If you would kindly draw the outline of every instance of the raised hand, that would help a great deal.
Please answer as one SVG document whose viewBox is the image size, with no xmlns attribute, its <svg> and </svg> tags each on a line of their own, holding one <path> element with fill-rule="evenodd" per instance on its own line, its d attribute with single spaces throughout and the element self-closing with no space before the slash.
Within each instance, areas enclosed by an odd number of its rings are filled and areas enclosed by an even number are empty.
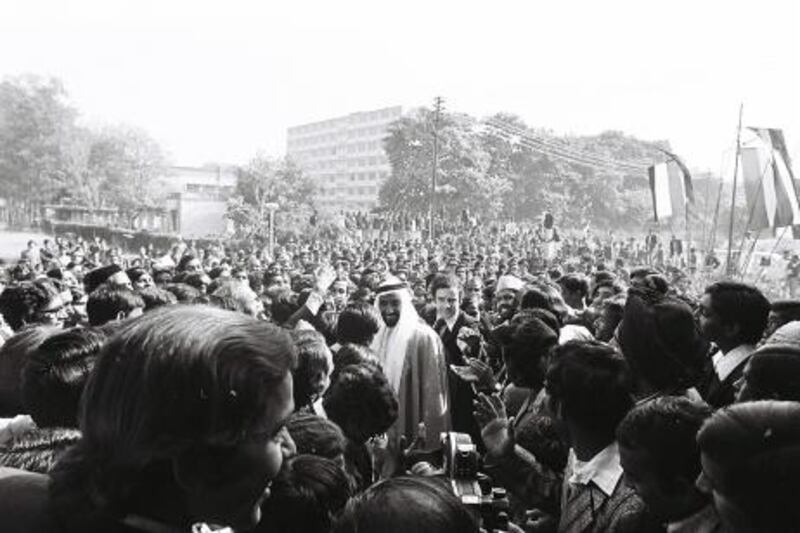
<svg viewBox="0 0 800 533">
<path fill-rule="evenodd" d="M 474 415 L 481 429 L 481 435 L 488 452 L 490 456 L 501 457 L 513 451 L 514 441 L 510 430 L 511 420 L 507 415 L 505 406 L 499 394 L 488 395 L 480 393 L 474 403 Z"/>
</svg>

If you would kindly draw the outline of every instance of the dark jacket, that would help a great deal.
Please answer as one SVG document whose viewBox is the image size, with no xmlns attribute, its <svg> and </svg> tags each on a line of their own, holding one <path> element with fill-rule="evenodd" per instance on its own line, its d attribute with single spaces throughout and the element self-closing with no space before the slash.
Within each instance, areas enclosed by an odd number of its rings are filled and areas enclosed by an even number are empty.
<svg viewBox="0 0 800 533">
<path fill-rule="evenodd" d="M 48 476 L 0 466 L 0 521 L 3 533 L 61 533 L 61 529 L 54 519 L 49 507 L 48 489 L 50 480 Z"/>
<path fill-rule="evenodd" d="M 747 358 L 738 365 L 724 380 L 720 381 L 714 368 L 713 364 L 709 364 L 704 373 L 705 375 L 699 391 L 704 400 L 714 409 L 718 409 L 733 404 L 737 393 L 736 384 L 743 376 L 743 372 L 749 358 Z"/>
<path fill-rule="evenodd" d="M 474 442 L 480 446 L 482 442 L 480 431 L 473 415 L 475 395 L 470 384 L 462 380 L 450 369 L 450 365 L 463 366 L 467 364 L 464 354 L 458 344 L 458 335 L 465 326 L 479 332 L 479 325 L 477 320 L 460 311 L 451 331 L 442 319 L 434 323 L 434 329 L 441 339 L 444 347 L 446 362 L 448 366 L 448 374 L 449 396 L 451 408 L 451 415 L 453 431 L 470 434 Z"/>
</svg>

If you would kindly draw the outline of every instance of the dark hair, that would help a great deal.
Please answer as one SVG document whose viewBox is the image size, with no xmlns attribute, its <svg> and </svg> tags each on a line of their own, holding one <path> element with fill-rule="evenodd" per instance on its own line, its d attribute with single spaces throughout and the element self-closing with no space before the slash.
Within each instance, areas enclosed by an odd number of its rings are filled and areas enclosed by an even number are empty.
<svg viewBox="0 0 800 533">
<path fill-rule="evenodd" d="M 345 506 L 351 494 L 351 486 L 348 476 L 342 468 L 331 460 L 313 455 L 298 455 L 285 461 L 279 475 L 273 480 L 269 496 L 262 505 L 262 514 L 264 518 L 254 531 L 258 533 L 330 533 L 334 518 Z"/>
<path fill-rule="evenodd" d="M 434 275 L 429 284 L 430 295 L 435 298 L 436 292 L 442 289 L 453 289 L 459 293 L 461 292 L 460 283 L 457 279 L 447 274 L 440 274 L 442 273 Z"/>
<path fill-rule="evenodd" d="M 202 306 L 165 306 L 123 325 L 104 347 L 87 384 L 79 417 L 83 438 L 59 463 L 52 473 L 51 495 L 59 517 L 76 527 L 88 521 L 87 530 L 98 531 L 97 525 L 128 513 L 132 502 L 139 499 L 156 484 L 174 479 L 173 461 L 214 456 L 214 464 L 224 465 L 228 451 L 258 434 L 274 431 L 270 405 L 276 401 L 275 392 L 286 379 L 295 361 L 294 348 L 288 333 L 245 315 Z M 219 477 L 226 478 L 221 465 Z M 90 495 L 82 487 L 92 487 Z M 79 505 L 82 513 L 74 512 Z"/>
<path fill-rule="evenodd" d="M 114 264 L 110 264 L 96 268 L 86 273 L 83 280 L 86 293 L 90 294 L 103 284 L 113 275 L 119 272 L 122 272 L 122 268 L 118 265 Z"/>
<path fill-rule="evenodd" d="M 126 270 L 126 273 L 131 281 L 131 282 L 135 283 L 137 281 L 142 277 L 149 274 L 148 271 L 141 267 L 131 267 Z"/>
<path fill-rule="evenodd" d="M 589 287 L 588 280 L 583 276 L 575 273 L 571 273 L 562 276 L 556 281 L 562 288 L 571 292 L 578 292 L 582 297 L 586 297 L 588 295 Z"/>
<path fill-rule="evenodd" d="M 553 303 L 550 295 L 538 287 L 527 287 L 523 293 L 520 300 L 520 310 L 533 309 L 535 308 L 542 309 L 553 312 Z"/>
<path fill-rule="evenodd" d="M 786 345 L 771 345 L 767 344 L 756 351 L 749 360 L 744 375 L 744 385 L 740 392 L 739 401 L 770 400 L 787 400 L 800 402 L 800 354 L 797 347 Z"/>
<path fill-rule="evenodd" d="M 207 273 L 201 272 L 191 272 L 193 273 L 184 274 L 182 277 L 182 284 L 188 285 L 196 289 L 200 292 L 205 292 L 202 288 L 205 283 L 204 282 L 203 278 L 207 278 L 210 282 L 210 278 Z M 209 283 L 206 287 L 211 284 Z"/>
<path fill-rule="evenodd" d="M 332 370 L 332 355 L 326 344 L 324 336 L 315 330 L 294 330 L 292 334 L 296 349 L 298 363 L 293 373 L 294 394 L 295 408 L 298 409 L 309 406 L 313 400 L 314 390 L 314 380 L 321 374 L 329 375 Z"/>
<path fill-rule="evenodd" d="M 20 374 L 27 358 L 33 353 L 46 338 L 61 330 L 52 326 L 38 326 L 23 329 L 8 339 L 0 348 L 0 417 L 12 417 L 23 413 L 21 391 Z"/>
<path fill-rule="evenodd" d="M 577 423 L 586 428 L 607 433 L 611 437 L 619 423 L 633 405 L 628 368 L 626 362 L 611 346 L 595 341 L 572 341 L 556 348 L 553 357 L 553 362 L 547 373 L 546 389 L 552 401 L 558 402 L 562 409 L 562 416 L 571 418 Z"/>
<path fill-rule="evenodd" d="M 144 308 L 145 304 L 143 298 L 135 292 L 123 287 L 113 287 L 106 285 L 102 285 L 90 294 L 87 300 L 86 309 L 88 319 L 90 326 L 99 326 L 113 320 L 117 319 L 119 313 L 127 314 L 137 308 Z"/>
<path fill-rule="evenodd" d="M 744 343 L 755 344 L 760 340 L 767 326 L 770 305 L 767 299 L 760 290 L 753 286 L 733 281 L 721 281 L 708 286 L 704 292 L 709 295 L 712 309 L 721 319 L 725 323 L 729 325 L 737 325 L 739 329 L 739 340 Z"/>
<path fill-rule="evenodd" d="M 343 309 L 339 315 L 336 327 L 336 337 L 338 342 L 342 344 L 349 343 L 363 345 L 368 345 L 380 329 L 381 321 L 380 315 L 378 311 L 374 306 L 367 303 L 359 302 L 351 302 Z"/>
<path fill-rule="evenodd" d="M 163 288 L 174 295 L 179 303 L 193 303 L 202 293 L 196 288 L 186 283 L 168 283 Z"/>
<path fill-rule="evenodd" d="M 705 362 L 708 345 L 701 335 L 692 311 L 688 304 L 676 298 L 665 296 L 656 290 L 648 290 L 641 287 L 632 287 L 629 292 L 618 338 L 621 351 L 629 365 L 634 378 L 640 385 L 642 381 L 661 392 L 674 393 L 685 390 L 693 386 L 701 373 Z"/>
<path fill-rule="evenodd" d="M 529 310 L 516 314 L 506 325 L 495 329 L 495 337 L 503 347 L 503 355 L 512 380 L 523 379 L 525 383 L 517 384 L 532 387 L 541 386 L 545 376 L 546 367 L 550 353 L 557 344 L 558 340 L 557 328 L 552 328 L 557 322 L 551 314 L 548 320 L 538 316 L 536 312 L 548 313 L 542 310 Z"/>
<path fill-rule="evenodd" d="M 175 270 L 179 273 L 185 271 L 189 262 L 197 258 L 191 254 L 184 254 L 180 259 Z"/>
<path fill-rule="evenodd" d="M 365 491 L 351 499 L 335 528 L 335 533 L 379 532 L 384 533 L 476 533 L 480 530 L 477 520 L 467 509 L 443 481 L 433 478 L 403 476 L 384 480 L 370 487 Z"/>
<path fill-rule="evenodd" d="M 322 417 L 308 413 L 296 412 L 289 419 L 286 426 L 295 444 L 298 453 L 316 455 L 332 460 L 344 454 L 346 442 L 341 429 L 332 421 Z"/>
<path fill-rule="evenodd" d="M 331 382 L 335 379 L 341 369 L 350 365 L 365 364 L 372 365 L 381 370 L 381 367 L 375 354 L 369 347 L 359 344 L 347 343 L 340 346 L 338 350 L 333 355 L 334 369 L 331 375 Z"/>
<path fill-rule="evenodd" d="M 372 304 L 375 297 L 374 292 L 370 288 L 366 287 L 357 287 L 353 292 L 350 297 L 351 303 L 363 303 Z"/>
<path fill-rule="evenodd" d="M 608 288 L 612 290 L 613 295 L 617 295 L 622 293 L 625 289 L 619 283 L 613 279 L 604 279 L 598 282 L 592 289 L 591 294 L 591 298 L 593 299 L 597 297 L 598 290 L 602 288 Z"/>
<path fill-rule="evenodd" d="M 175 295 L 169 291 L 155 286 L 151 286 L 146 288 L 138 290 L 137 292 L 144 302 L 144 311 L 149 311 L 161 306 L 174 304 L 178 301 Z"/>
<path fill-rule="evenodd" d="M 272 320 L 277 324 L 281 325 L 287 322 L 288 320 L 300 307 L 297 302 L 297 294 L 292 291 L 287 289 L 283 289 L 274 294 L 270 308 Z"/>
<path fill-rule="evenodd" d="M 800 320 L 800 300 L 776 300 L 771 303 L 771 311 L 778 313 L 785 314 L 787 317 L 788 321 Z"/>
<path fill-rule="evenodd" d="M 800 473 L 800 405 L 796 402 L 759 401 L 732 405 L 716 412 L 705 423 L 698 434 L 697 441 L 704 458 L 715 465 L 719 475 L 711 479 L 714 491 L 720 493 L 748 519 L 752 531 L 782 532 L 795 531 L 800 520 L 800 508 L 797 504 L 795 485 Z"/>
<path fill-rule="evenodd" d="M 651 460 L 647 462 L 656 470 L 658 479 L 665 481 L 679 477 L 693 483 L 701 471 L 700 454 L 696 439 L 697 433 L 704 422 L 713 412 L 712 408 L 704 402 L 678 396 L 662 396 L 638 405 L 631 410 L 619 424 L 616 432 L 618 443 L 626 448 L 645 451 Z"/>
<path fill-rule="evenodd" d="M 90 328 L 73 328 L 48 337 L 38 347 L 25 361 L 22 368 L 21 393 L 23 405 L 38 427 L 78 427 L 77 417 L 80 399 L 86 382 L 101 349 L 106 340 L 106 336 L 98 330 Z"/>
<path fill-rule="evenodd" d="M 543 464 L 555 472 L 563 471 L 567 463 L 569 449 L 559 434 L 553 419 L 549 416 L 538 415 L 525 418 L 515 429 L 515 442 L 530 452 Z"/>
<path fill-rule="evenodd" d="M 22 282 L 16 285 L 6 287 L 0 294 L 0 312 L 12 330 L 18 331 L 27 324 L 37 323 L 39 314 L 58 293 L 53 285 L 49 282 L 38 280 L 33 282 Z"/>
<path fill-rule="evenodd" d="M 338 425 L 349 439 L 359 444 L 366 442 L 372 436 L 383 433 L 394 423 L 398 415 L 398 403 L 394 392 L 382 371 L 371 365 L 351 365 L 341 369 L 325 395 L 323 401 L 323 406 L 329 418 Z"/>
</svg>

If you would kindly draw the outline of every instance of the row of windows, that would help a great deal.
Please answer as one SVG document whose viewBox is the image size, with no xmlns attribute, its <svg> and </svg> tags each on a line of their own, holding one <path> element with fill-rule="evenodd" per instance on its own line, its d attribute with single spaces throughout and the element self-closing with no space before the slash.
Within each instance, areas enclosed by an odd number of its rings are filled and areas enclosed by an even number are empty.
<svg viewBox="0 0 800 533">
<path fill-rule="evenodd" d="M 325 150 L 332 144 L 346 144 L 351 141 L 368 139 L 379 142 L 388 134 L 387 127 L 384 125 L 377 127 L 329 134 L 305 138 L 294 139 L 289 138 L 287 142 L 289 151 L 315 146 L 322 146 Z"/>
<path fill-rule="evenodd" d="M 356 124 L 368 122 L 392 120 L 400 117 L 401 111 L 401 107 L 395 107 L 375 111 L 354 113 L 345 117 L 340 117 L 323 121 L 290 128 L 290 135 L 306 134 L 316 132 L 320 132 L 334 128 L 338 128 L 348 124 Z"/>
<path fill-rule="evenodd" d="M 336 169 L 345 170 L 356 167 L 366 167 L 383 165 L 387 162 L 385 157 L 377 156 L 371 157 L 357 158 L 315 161 L 308 161 L 298 158 L 296 160 L 305 171 L 326 170 L 334 170 Z"/>
<path fill-rule="evenodd" d="M 364 142 L 348 144 L 305 150 L 289 150 L 289 155 L 293 158 L 297 160 L 308 157 L 309 158 L 368 152 L 375 152 L 383 149 L 383 144 L 382 139 L 369 142 Z"/>
<path fill-rule="evenodd" d="M 319 196 L 352 195 L 358 195 L 362 196 L 367 195 L 377 195 L 378 191 L 378 186 L 362 186 L 360 187 L 339 187 L 319 188 Z"/>
<path fill-rule="evenodd" d="M 350 201 L 345 201 L 327 198 L 328 199 L 319 199 L 317 203 L 322 207 L 329 208 L 335 207 L 339 209 L 343 208 L 349 210 L 370 209 L 376 206 L 378 204 L 375 200 Z"/>
</svg>

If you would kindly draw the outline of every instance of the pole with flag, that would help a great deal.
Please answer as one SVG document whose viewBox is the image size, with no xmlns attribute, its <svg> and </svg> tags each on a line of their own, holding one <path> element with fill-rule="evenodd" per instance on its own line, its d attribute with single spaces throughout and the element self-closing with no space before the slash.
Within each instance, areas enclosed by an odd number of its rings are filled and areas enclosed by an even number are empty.
<svg viewBox="0 0 800 533">
<path fill-rule="evenodd" d="M 685 219 L 687 235 L 687 247 L 690 247 L 690 224 L 689 220 L 690 206 L 694 201 L 694 194 L 691 174 L 686 166 L 678 156 L 668 151 L 658 148 L 668 157 L 667 161 L 648 167 L 649 182 L 653 204 L 655 222 L 658 222 L 683 215 Z"/>
</svg>

